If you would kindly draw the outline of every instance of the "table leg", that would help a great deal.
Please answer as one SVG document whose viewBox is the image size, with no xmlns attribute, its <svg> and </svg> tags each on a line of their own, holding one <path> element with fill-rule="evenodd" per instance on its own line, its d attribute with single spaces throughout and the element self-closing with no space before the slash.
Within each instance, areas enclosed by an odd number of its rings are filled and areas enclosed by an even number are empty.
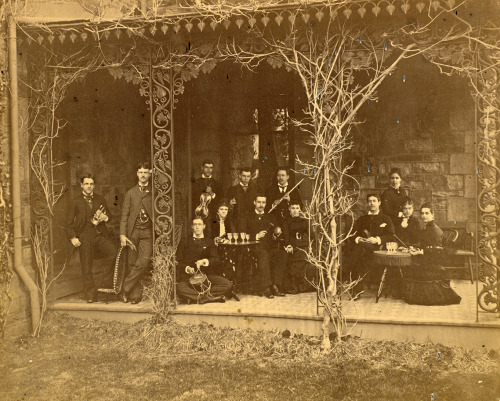
<svg viewBox="0 0 500 401">
<path fill-rule="evenodd" d="M 387 272 L 387 267 L 385 267 L 383 272 L 378 290 L 376 298 L 376 302 L 377 304 L 382 293 L 385 280 Z"/>
</svg>

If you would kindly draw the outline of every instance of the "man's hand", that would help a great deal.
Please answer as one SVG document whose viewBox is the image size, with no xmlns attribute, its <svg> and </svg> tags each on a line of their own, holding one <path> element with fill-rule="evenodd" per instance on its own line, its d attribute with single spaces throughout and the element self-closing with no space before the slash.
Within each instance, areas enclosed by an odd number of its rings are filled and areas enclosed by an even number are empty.
<svg viewBox="0 0 500 401">
<path fill-rule="evenodd" d="M 371 237 L 367 238 L 364 242 L 371 244 L 375 244 L 374 245 L 379 243 L 376 237 Z"/>
<path fill-rule="evenodd" d="M 264 230 L 260 231 L 258 234 L 257 232 L 256 239 L 259 240 L 264 237 L 266 236 L 267 232 L 266 230 Z"/>
<path fill-rule="evenodd" d="M 136 251 L 136 248 L 134 244 L 124 235 L 120 235 L 120 245 L 123 247 L 128 246 L 134 251 Z"/>
<path fill-rule="evenodd" d="M 74 247 L 79 247 L 81 244 L 80 240 L 76 237 L 70 239 L 71 242 Z"/>
<path fill-rule="evenodd" d="M 204 259 L 199 260 L 195 262 L 196 267 L 199 269 L 201 267 L 208 266 L 209 264 L 209 263 L 208 259 L 204 258 Z"/>
<path fill-rule="evenodd" d="M 234 206 L 235 204 L 236 206 L 237 202 L 235 198 L 233 198 L 230 200 L 230 204 Z"/>
<path fill-rule="evenodd" d="M 193 267 L 187 266 L 186 265 L 185 272 L 188 274 L 193 275 L 195 273 L 195 269 Z"/>
<path fill-rule="evenodd" d="M 290 202 L 290 194 L 286 193 L 288 194 L 284 195 L 283 200 L 284 200 L 288 202 Z"/>
<path fill-rule="evenodd" d="M 288 245 L 284 248 L 287 253 L 293 253 L 293 247 L 290 245 Z"/>
</svg>

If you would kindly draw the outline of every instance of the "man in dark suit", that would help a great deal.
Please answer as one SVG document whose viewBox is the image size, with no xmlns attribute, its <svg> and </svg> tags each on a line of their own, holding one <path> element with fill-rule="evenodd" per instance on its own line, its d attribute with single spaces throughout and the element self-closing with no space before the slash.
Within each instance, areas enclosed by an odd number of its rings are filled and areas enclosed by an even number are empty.
<svg viewBox="0 0 500 401">
<path fill-rule="evenodd" d="M 248 214 L 253 212 L 254 208 L 254 201 L 257 194 L 257 186 L 250 183 L 251 177 L 251 168 L 241 168 L 239 175 L 239 182 L 228 189 L 226 197 L 229 201 L 233 211 L 231 212 L 232 218 L 236 225 L 237 230 L 241 232 L 242 225 L 243 225 Z"/>
<path fill-rule="evenodd" d="M 419 241 L 420 235 L 420 231 L 424 228 L 423 224 L 420 219 L 413 216 L 414 207 L 414 203 L 412 199 L 406 196 L 403 200 L 403 210 L 402 212 L 403 216 L 397 219 L 397 222 L 395 226 L 395 231 L 400 243 L 404 246 L 417 245 Z"/>
<path fill-rule="evenodd" d="M 217 197 L 222 197 L 222 193 L 219 184 L 212 176 L 214 164 L 211 160 L 204 160 L 202 163 L 202 176 L 193 182 L 192 189 L 192 211 L 194 212 L 200 204 L 200 196 L 205 193 L 211 196 L 211 200 L 208 206 L 208 214 L 209 218 L 215 215 L 217 203 L 219 199 Z M 207 216 L 202 216 L 199 217 L 206 218 Z"/>
<path fill-rule="evenodd" d="M 220 270 L 220 260 L 213 240 L 204 235 L 205 224 L 201 218 L 194 217 L 192 223 L 192 228 L 193 234 L 186 239 L 180 246 L 177 256 L 178 263 L 177 284 L 177 292 L 180 297 L 189 301 L 195 301 L 199 304 L 214 302 L 225 302 L 224 294 L 231 295 L 232 283 L 223 277 L 217 274 Z M 207 282 L 202 282 L 196 285 L 190 284 L 190 278 L 196 275 L 198 270 L 206 275 L 210 285 L 210 290 Z"/>
<path fill-rule="evenodd" d="M 91 174 L 86 174 L 81 179 L 81 183 L 82 193 L 72 199 L 66 218 L 65 228 L 67 235 L 73 246 L 79 249 L 84 295 L 88 303 L 96 302 L 98 295 L 97 290 L 92 273 L 94 251 L 96 249 L 105 255 L 105 268 L 103 282 L 103 286 L 111 288 L 112 284 L 113 261 L 117 253 L 117 248 L 110 238 L 106 224 L 109 220 L 110 213 L 105 200 L 102 196 L 94 192 L 95 183 Z"/>
<path fill-rule="evenodd" d="M 287 254 L 284 250 L 284 240 L 285 236 L 276 218 L 273 214 L 265 213 L 266 199 L 264 195 L 258 194 L 254 201 L 254 212 L 248 215 L 244 231 L 248 233 L 251 239 L 259 242 L 256 247 L 257 268 L 260 276 L 259 291 L 259 295 L 263 295 L 269 298 L 274 298 L 274 296 L 285 296 L 281 289 L 284 287 L 284 272 L 287 258 Z"/>
<path fill-rule="evenodd" d="M 277 185 L 274 185 L 269 188 L 266 193 L 267 202 L 266 211 L 270 210 L 275 205 L 277 205 L 275 209 L 271 213 L 277 217 L 279 224 L 282 224 L 289 214 L 289 206 L 291 202 L 295 203 L 302 207 L 302 200 L 299 192 L 299 188 L 297 188 L 289 194 L 286 193 L 292 189 L 289 182 L 289 171 L 285 168 L 279 168 L 277 171 Z M 279 204 L 278 202 L 283 196 L 284 198 Z"/>
<path fill-rule="evenodd" d="M 130 189 L 125 196 L 122 208 L 122 213 L 120 223 L 120 237 L 121 247 L 129 245 L 128 256 L 128 271 L 125 277 L 122 289 L 121 298 L 123 302 L 128 302 L 129 298 L 134 305 L 142 300 L 142 285 L 141 280 L 150 266 L 153 249 L 152 238 L 153 219 L 152 208 L 152 199 L 151 188 L 149 181 L 152 172 L 149 162 L 143 162 L 138 165 L 137 170 L 138 184 Z"/>
<path fill-rule="evenodd" d="M 387 242 L 395 241 L 394 234 L 394 227 L 390 217 L 381 213 L 380 209 L 381 202 L 379 194 L 367 194 L 368 213 L 360 217 L 356 222 L 353 229 L 354 233 L 353 239 L 350 244 L 349 257 L 351 277 L 354 280 L 361 278 L 366 275 L 373 275 L 377 273 L 379 269 L 372 263 L 373 255 L 373 251 L 381 249 Z M 361 284 L 354 289 L 357 294 L 362 288 Z"/>
</svg>

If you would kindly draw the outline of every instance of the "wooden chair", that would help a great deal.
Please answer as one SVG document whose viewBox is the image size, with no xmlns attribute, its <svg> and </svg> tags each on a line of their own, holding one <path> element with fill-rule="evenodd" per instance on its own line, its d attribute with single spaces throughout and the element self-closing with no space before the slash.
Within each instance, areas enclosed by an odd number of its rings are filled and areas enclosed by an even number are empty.
<svg viewBox="0 0 500 401">
<path fill-rule="evenodd" d="M 473 232 L 466 232 L 466 235 L 470 238 L 467 238 L 467 244 L 469 249 L 457 249 L 457 246 L 456 246 L 459 235 L 458 230 L 450 228 L 443 228 L 443 246 L 445 250 L 448 255 L 455 256 L 463 258 L 467 258 L 468 268 L 469 268 L 470 276 L 471 283 L 474 283 L 473 278 L 472 257 L 476 256 L 475 255 L 473 249 Z"/>
</svg>

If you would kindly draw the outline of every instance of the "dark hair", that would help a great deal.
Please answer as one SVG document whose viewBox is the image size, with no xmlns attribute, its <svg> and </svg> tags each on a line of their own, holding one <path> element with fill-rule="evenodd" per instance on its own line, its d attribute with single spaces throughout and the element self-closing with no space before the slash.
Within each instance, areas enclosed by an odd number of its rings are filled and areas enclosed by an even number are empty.
<svg viewBox="0 0 500 401">
<path fill-rule="evenodd" d="M 369 198 L 372 197 L 376 197 L 379 201 L 380 203 L 381 199 L 381 198 L 379 194 L 375 193 L 368 193 L 366 197 L 367 202 Z"/>
<path fill-rule="evenodd" d="M 202 168 L 204 165 L 211 164 L 213 166 L 214 164 L 212 160 L 208 159 L 204 159 L 201 164 Z"/>
<path fill-rule="evenodd" d="M 289 207 L 291 206 L 298 205 L 300 209 L 301 207 L 300 202 L 296 201 L 292 201 L 289 203 Z"/>
<path fill-rule="evenodd" d="M 394 174 L 398 174 L 401 179 L 402 177 L 401 170 L 398 168 L 392 168 L 389 173 L 389 178 Z"/>
<path fill-rule="evenodd" d="M 206 224 L 204 219 L 202 217 L 198 216 L 193 216 L 191 220 L 191 224 L 193 224 L 195 220 L 200 220 L 204 223 L 202 224 Z"/>
<path fill-rule="evenodd" d="M 285 171 L 287 175 L 290 175 L 290 172 L 288 168 L 286 167 L 278 167 L 276 171 L 276 175 L 279 171 Z"/>
<path fill-rule="evenodd" d="M 429 209 L 432 214 L 434 214 L 434 209 L 430 203 L 425 203 L 420 207 L 420 211 L 422 211 L 422 209 L 427 208 Z"/>
<path fill-rule="evenodd" d="M 80 178 L 81 184 L 82 182 L 82 185 L 85 178 L 92 179 L 94 182 L 95 184 L 95 180 L 92 174 L 90 173 L 87 173 L 83 174 Z"/>
<path fill-rule="evenodd" d="M 224 206 L 228 208 L 229 208 L 229 203 L 227 199 L 222 199 L 218 202 L 217 207 L 218 210 L 219 208 Z"/>
<path fill-rule="evenodd" d="M 241 167 L 239 170 L 239 172 L 240 174 L 244 172 L 250 172 L 251 174 L 251 168 L 249 167 Z"/>
<path fill-rule="evenodd" d="M 403 198 L 403 206 L 406 205 L 410 205 L 414 206 L 414 201 L 409 197 L 407 196 Z"/>
<path fill-rule="evenodd" d="M 137 169 L 135 170 L 144 169 L 151 170 L 151 166 L 149 162 L 145 161 L 147 162 L 141 162 L 137 165 Z"/>
</svg>

